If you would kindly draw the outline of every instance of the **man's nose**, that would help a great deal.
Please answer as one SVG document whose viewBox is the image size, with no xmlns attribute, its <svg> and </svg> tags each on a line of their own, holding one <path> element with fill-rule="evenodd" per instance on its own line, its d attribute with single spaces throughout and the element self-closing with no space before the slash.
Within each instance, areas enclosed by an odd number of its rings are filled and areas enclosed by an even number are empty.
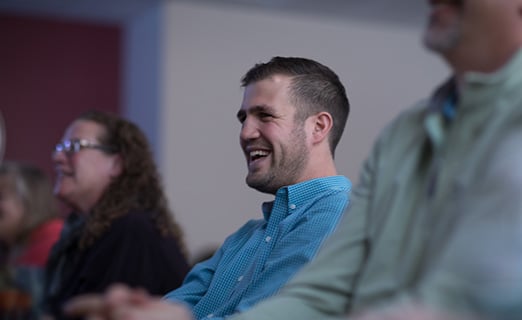
<svg viewBox="0 0 522 320">
<path fill-rule="evenodd" d="M 240 139 L 244 141 L 246 141 L 258 138 L 260 136 L 259 129 L 257 124 L 253 119 L 247 118 L 243 123 L 241 128 L 240 135 Z"/>
</svg>

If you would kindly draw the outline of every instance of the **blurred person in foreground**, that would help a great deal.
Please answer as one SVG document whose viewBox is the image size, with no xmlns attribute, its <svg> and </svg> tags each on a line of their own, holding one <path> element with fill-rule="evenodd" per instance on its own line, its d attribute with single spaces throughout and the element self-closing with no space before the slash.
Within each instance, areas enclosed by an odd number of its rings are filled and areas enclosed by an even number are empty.
<svg viewBox="0 0 522 320">
<path fill-rule="evenodd" d="M 15 308 L 26 309 L 20 312 L 29 312 L 25 317 L 37 318 L 40 310 L 43 287 L 44 270 L 51 248 L 58 239 L 64 222 L 59 216 L 51 182 L 44 172 L 35 166 L 17 162 L 7 161 L 0 164 L 0 246 L 3 252 L 0 264 L 0 291 L 2 291 L 2 312 L 13 312 Z M 12 301 L 8 302 L 8 294 L 9 292 Z"/>
<path fill-rule="evenodd" d="M 402 113 L 382 132 L 362 170 L 359 184 L 352 193 L 351 206 L 344 220 L 313 261 L 308 265 L 274 297 L 245 312 L 229 318 L 234 320 L 325 319 L 389 320 L 458 319 L 476 318 L 492 320 L 522 320 L 522 24 L 522 0 L 430 0 L 431 13 L 424 36 L 425 45 L 444 59 L 452 69 L 453 75 L 435 91 L 431 98 Z M 121 290 L 112 292 L 107 298 L 110 302 L 141 299 L 140 313 L 131 319 L 163 319 L 159 311 L 168 309 L 163 304 L 135 295 L 125 295 Z M 184 314 L 169 319 L 188 319 L 191 314 Z"/>
<path fill-rule="evenodd" d="M 153 319 L 157 316 L 173 319 L 184 316 L 200 319 L 206 318 L 223 319 L 237 312 L 243 312 L 262 300 L 276 293 L 299 269 L 313 258 L 323 241 L 336 227 L 348 202 L 351 184 L 347 178 L 338 175 L 334 162 L 334 152 L 343 132 L 349 111 L 349 106 L 344 87 L 335 73 L 327 67 L 312 60 L 293 57 L 275 57 L 268 62 L 257 64 L 246 73 L 242 80 L 244 95 L 237 117 L 241 124 L 240 144 L 245 156 L 248 170 L 246 181 L 249 186 L 261 192 L 273 194 L 276 200 L 262 204 L 264 219 L 250 221 L 229 237 L 210 259 L 196 265 L 191 271 L 180 288 L 167 294 L 163 300 L 120 286 L 112 288 L 107 294 L 107 300 L 99 296 L 84 297 L 73 302 L 68 309 L 72 314 L 90 313 L 99 317 L 130 319 L 136 318 Z M 158 308 L 147 308 L 153 304 Z"/>
<path fill-rule="evenodd" d="M 157 294 L 162 294 L 180 285 L 188 270 L 182 233 L 169 208 L 147 140 L 141 130 L 129 121 L 111 114 L 97 111 L 89 111 L 76 118 L 66 130 L 61 141 L 56 146 L 52 156 L 56 171 L 55 195 L 72 209 L 59 241 L 54 247 L 47 266 L 46 277 L 46 310 L 49 315 L 59 319 L 63 317 L 61 310 L 64 302 L 79 294 L 103 292 L 112 283 L 122 283 Z"/>
</svg>

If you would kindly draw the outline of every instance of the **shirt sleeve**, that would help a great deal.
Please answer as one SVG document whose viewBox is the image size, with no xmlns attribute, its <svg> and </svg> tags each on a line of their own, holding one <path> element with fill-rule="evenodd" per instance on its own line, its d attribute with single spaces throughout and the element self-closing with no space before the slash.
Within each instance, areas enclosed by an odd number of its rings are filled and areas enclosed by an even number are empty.
<svg viewBox="0 0 522 320">
<path fill-rule="evenodd" d="M 182 304 L 191 309 L 195 307 L 207 293 L 211 285 L 215 275 L 226 257 L 228 251 L 233 249 L 245 234 L 250 235 L 260 221 L 256 220 L 250 220 L 238 230 L 226 238 L 223 244 L 214 254 L 212 257 L 195 265 L 189 272 L 185 278 L 182 285 L 178 288 L 167 293 L 163 299 L 169 302 Z"/>
<path fill-rule="evenodd" d="M 170 302 L 174 302 L 183 304 L 192 309 L 206 293 L 209 287 L 217 267 L 225 249 L 227 241 L 225 244 L 218 249 L 212 257 L 195 265 L 190 271 L 186 277 L 181 287 L 166 294 L 163 298 L 164 299 Z"/>
</svg>

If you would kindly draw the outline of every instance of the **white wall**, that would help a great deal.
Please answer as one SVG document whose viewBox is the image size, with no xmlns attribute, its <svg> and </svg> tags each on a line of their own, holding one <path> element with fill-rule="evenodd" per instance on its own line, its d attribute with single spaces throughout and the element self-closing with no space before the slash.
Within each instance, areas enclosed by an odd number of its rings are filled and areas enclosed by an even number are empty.
<svg viewBox="0 0 522 320">
<path fill-rule="evenodd" d="M 336 159 L 339 171 L 356 181 L 359 168 L 379 130 L 401 110 L 427 95 L 448 74 L 445 65 L 434 56 L 424 51 L 419 41 L 421 30 L 375 24 L 346 21 L 335 21 L 307 16 L 290 15 L 170 2 L 165 8 L 163 39 L 163 91 L 161 106 L 162 170 L 171 204 L 186 233 L 186 237 L 191 253 L 197 253 L 208 245 L 219 245 L 225 237 L 249 219 L 261 217 L 260 203 L 271 198 L 247 187 L 244 181 L 246 167 L 238 142 L 239 124 L 235 117 L 243 96 L 239 83 L 243 74 L 257 62 L 263 62 L 276 55 L 301 56 L 315 59 L 329 66 L 338 73 L 346 87 L 352 107 L 345 134 L 337 151 Z"/>
</svg>

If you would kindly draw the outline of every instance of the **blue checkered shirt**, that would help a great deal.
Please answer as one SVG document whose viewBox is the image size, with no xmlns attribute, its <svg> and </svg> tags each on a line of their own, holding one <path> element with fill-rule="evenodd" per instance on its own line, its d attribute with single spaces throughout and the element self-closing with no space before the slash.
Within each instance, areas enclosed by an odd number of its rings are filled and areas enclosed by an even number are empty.
<svg viewBox="0 0 522 320">
<path fill-rule="evenodd" d="M 334 231 L 348 203 L 351 184 L 349 180 L 342 176 L 331 176 L 307 181 L 278 189 L 274 201 L 264 203 L 262 207 L 264 219 L 251 220 L 226 239 L 224 243 L 211 258 L 194 266 L 185 279 L 181 287 L 167 294 L 164 298 L 169 301 L 182 303 L 191 308 L 196 319 L 209 318 L 219 319 L 250 308 L 258 302 L 276 293 L 297 271 L 314 257 L 325 238 Z"/>
</svg>

